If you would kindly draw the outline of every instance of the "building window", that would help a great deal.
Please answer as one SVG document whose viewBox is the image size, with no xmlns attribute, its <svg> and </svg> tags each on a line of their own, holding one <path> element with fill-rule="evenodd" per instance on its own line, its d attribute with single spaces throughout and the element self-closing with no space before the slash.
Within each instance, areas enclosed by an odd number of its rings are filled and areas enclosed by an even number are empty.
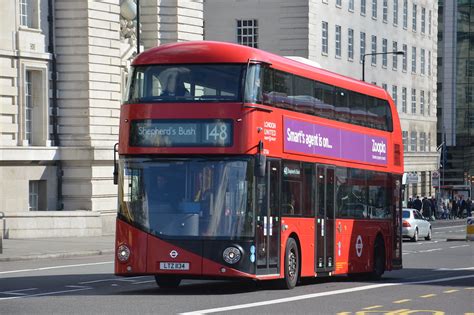
<svg viewBox="0 0 474 315">
<path fill-rule="evenodd" d="M 431 35 L 432 18 L 432 11 L 430 10 L 429 9 L 428 25 L 428 34 Z"/>
<path fill-rule="evenodd" d="M 349 28 L 348 31 L 348 58 L 349 60 L 353 60 L 354 56 L 354 30 Z"/>
<path fill-rule="evenodd" d="M 411 89 L 411 112 L 412 114 L 416 114 L 416 89 Z"/>
<path fill-rule="evenodd" d="M 394 25 L 398 25 L 398 1 L 400 0 L 393 0 L 393 23 Z"/>
<path fill-rule="evenodd" d="M 38 30 L 39 26 L 38 19 L 39 21 L 38 12 L 38 0 L 20 0 L 19 5 L 20 26 L 21 25 L 30 28 L 34 28 Z"/>
<path fill-rule="evenodd" d="M 47 210 L 46 199 L 47 194 L 46 193 L 46 181 L 44 180 L 39 180 L 35 181 L 29 181 L 29 211 Z"/>
<path fill-rule="evenodd" d="M 412 47 L 412 64 L 411 71 L 412 73 L 416 73 L 416 47 Z"/>
<path fill-rule="evenodd" d="M 349 5 L 348 7 L 349 11 L 353 12 L 354 10 L 354 0 L 349 0 Z"/>
<path fill-rule="evenodd" d="M 387 91 L 387 84 L 386 83 L 382 83 L 382 88 Z"/>
<path fill-rule="evenodd" d="M 237 40 L 238 44 L 239 44 L 251 47 L 258 48 L 258 20 L 255 19 L 251 20 L 237 20 Z"/>
<path fill-rule="evenodd" d="M 404 152 L 407 152 L 408 150 L 408 131 L 402 131 L 402 137 Z"/>
<path fill-rule="evenodd" d="M 404 52 L 402 60 L 402 70 L 406 72 L 407 70 L 407 45 L 404 44 L 402 47 L 403 52 Z"/>
<path fill-rule="evenodd" d="M 25 117 L 24 121 L 25 125 L 24 130 L 25 128 L 25 140 L 27 141 L 28 145 L 32 144 L 32 139 L 33 119 L 32 121 L 34 104 L 33 95 L 33 71 L 26 71 L 25 78 Z"/>
<path fill-rule="evenodd" d="M 417 150 L 417 133 L 416 131 L 412 131 L 410 134 L 410 149 L 412 152 L 416 152 Z"/>
<path fill-rule="evenodd" d="M 421 49 L 420 53 L 421 57 L 420 66 L 421 70 L 420 68 L 421 75 L 425 75 L 425 49 Z"/>
<path fill-rule="evenodd" d="M 382 65 L 385 69 L 386 68 L 388 63 L 387 58 L 388 60 L 387 53 L 387 47 L 388 43 L 387 39 L 383 38 L 382 41 L 382 53 L 383 51 L 382 58 Z"/>
<path fill-rule="evenodd" d="M 335 38 L 335 43 L 336 57 L 340 58 L 341 56 L 341 35 L 342 37 L 341 30 L 341 26 L 337 25 L 335 27 L 335 33 L 336 31 Z"/>
<path fill-rule="evenodd" d="M 412 19 L 412 29 L 415 33 L 416 32 L 417 26 L 417 5 L 415 4 L 413 4 L 413 10 L 412 14 L 413 12 Z"/>
<path fill-rule="evenodd" d="M 385 22 L 386 23 L 388 19 L 388 0 L 383 0 L 383 22 Z"/>
<path fill-rule="evenodd" d="M 423 6 L 421 9 L 421 33 L 424 34 L 425 34 L 426 17 L 426 10 Z"/>
<path fill-rule="evenodd" d="M 377 18 L 377 0 L 372 0 L 372 18 L 375 19 Z"/>
<path fill-rule="evenodd" d="M 426 151 L 431 152 L 431 133 L 428 133 L 428 142 L 427 144 L 428 150 Z"/>
<path fill-rule="evenodd" d="M 324 54 L 328 54 L 328 23 L 323 21 L 322 24 L 322 53 Z"/>
<path fill-rule="evenodd" d="M 36 70 L 27 68 L 23 75 L 23 93 L 22 98 L 23 102 L 19 127 L 19 131 L 22 135 L 20 138 L 20 145 L 33 146 L 47 146 L 48 131 L 47 100 L 46 100 L 48 88 L 46 84 L 47 78 L 47 68 Z"/>
<path fill-rule="evenodd" d="M 431 93 L 432 92 L 428 91 L 427 96 L 427 115 L 430 116 L 431 114 Z"/>
<path fill-rule="evenodd" d="M 342 0 L 336 0 L 336 5 L 337 7 L 341 7 L 342 5 Z"/>
<path fill-rule="evenodd" d="M 361 32 L 360 35 L 360 61 L 362 62 L 364 54 L 366 53 L 366 36 L 365 32 Z"/>
<path fill-rule="evenodd" d="M 395 70 L 397 70 L 398 64 L 398 56 L 397 54 L 393 54 L 392 57 L 392 62 L 394 71 Z M 392 45 L 392 50 L 394 51 L 398 51 L 398 45 L 396 41 L 394 41 Z"/>
<path fill-rule="evenodd" d="M 361 0 L 361 8 L 360 6 L 361 11 L 361 15 L 365 15 L 366 13 L 366 0 Z"/>
<path fill-rule="evenodd" d="M 370 57 L 372 57 L 371 60 L 372 65 L 376 65 L 377 59 L 375 54 L 377 50 L 377 36 L 373 35 L 371 37 L 372 41 L 371 42 L 372 51 L 371 51 L 373 55 Z"/>
<path fill-rule="evenodd" d="M 424 132 L 420 132 L 420 146 L 419 151 L 422 152 L 426 152 L 426 133 Z"/>
<path fill-rule="evenodd" d="M 428 75 L 431 76 L 431 51 L 428 51 Z"/>
<path fill-rule="evenodd" d="M 398 86 L 394 85 L 392 87 L 392 95 L 391 95 L 393 100 L 396 107 L 398 108 L 398 102 L 397 87 Z"/>
<path fill-rule="evenodd" d="M 424 90 L 420 90 L 420 113 L 421 115 L 425 115 L 425 92 Z"/>
<path fill-rule="evenodd" d="M 407 113 L 407 89 L 406 87 L 402 87 L 402 111 L 403 113 Z"/>
<path fill-rule="evenodd" d="M 408 5 L 407 0 L 403 0 L 403 28 L 406 29 L 407 29 L 408 12 Z"/>
</svg>

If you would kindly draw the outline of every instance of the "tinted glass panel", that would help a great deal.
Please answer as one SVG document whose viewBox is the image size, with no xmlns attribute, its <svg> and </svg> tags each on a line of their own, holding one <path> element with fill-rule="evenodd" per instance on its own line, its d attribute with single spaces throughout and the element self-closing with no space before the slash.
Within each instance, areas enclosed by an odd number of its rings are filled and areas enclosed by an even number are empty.
<svg viewBox="0 0 474 315">
<path fill-rule="evenodd" d="M 335 91 L 335 111 L 336 119 L 340 121 L 349 122 L 350 120 L 349 98 L 348 90 L 336 88 Z"/>
<path fill-rule="evenodd" d="M 270 92 L 271 103 L 275 106 L 289 109 L 293 109 L 292 104 L 292 98 L 289 96 L 292 96 L 292 75 L 279 71 L 275 71 L 273 79 L 273 92 Z"/>
<path fill-rule="evenodd" d="M 316 115 L 327 118 L 334 118 L 334 87 L 323 83 L 315 82 L 314 91 L 315 95 L 314 96 L 316 100 Z"/>
<path fill-rule="evenodd" d="M 237 101 L 241 100 L 241 77 L 245 69 L 244 65 L 211 64 L 209 65 L 161 65 L 139 66 L 134 68 L 129 88 L 128 99 L 128 103 L 151 102 L 164 102 L 229 101 Z"/>
<path fill-rule="evenodd" d="M 308 79 L 296 76 L 294 78 L 294 91 L 293 102 L 295 110 L 311 114 L 316 114 L 315 107 L 316 101 L 312 94 L 313 94 L 313 86 L 314 82 Z"/>
<path fill-rule="evenodd" d="M 351 92 L 351 96 L 350 101 L 351 101 L 350 106 L 351 122 L 358 125 L 367 126 L 367 96 L 359 93 L 353 92 Z"/>
<path fill-rule="evenodd" d="M 292 162 L 283 162 L 283 172 L 282 191 L 281 195 L 282 209 L 282 215 L 294 215 L 301 216 L 303 212 L 302 210 L 303 206 L 302 189 L 303 180 L 302 171 L 300 163 Z"/>
</svg>

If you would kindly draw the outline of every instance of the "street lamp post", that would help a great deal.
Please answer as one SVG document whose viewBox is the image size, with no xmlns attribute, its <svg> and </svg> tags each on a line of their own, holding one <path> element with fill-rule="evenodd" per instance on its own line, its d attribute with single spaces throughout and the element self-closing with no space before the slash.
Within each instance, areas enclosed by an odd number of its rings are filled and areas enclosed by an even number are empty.
<svg viewBox="0 0 474 315">
<path fill-rule="evenodd" d="M 400 55 L 404 55 L 404 51 L 392 51 L 390 52 L 383 52 L 373 53 L 363 54 L 362 57 L 362 81 L 365 81 L 365 58 L 366 56 L 379 55 L 386 55 L 391 54 Z"/>
</svg>

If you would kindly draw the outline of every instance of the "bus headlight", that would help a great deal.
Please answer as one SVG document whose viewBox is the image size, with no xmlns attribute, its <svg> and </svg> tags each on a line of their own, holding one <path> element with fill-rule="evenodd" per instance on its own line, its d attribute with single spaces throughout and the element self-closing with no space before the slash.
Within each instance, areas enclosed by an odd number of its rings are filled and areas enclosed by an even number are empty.
<svg viewBox="0 0 474 315">
<path fill-rule="evenodd" d="M 119 246 L 117 250 L 117 257 L 120 262 L 127 262 L 130 256 L 130 250 L 128 246 L 123 244 Z"/>
<path fill-rule="evenodd" d="M 233 264 L 237 263 L 240 259 L 242 255 L 240 250 L 238 248 L 234 247 L 229 247 L 225 249 L 223 253 L 223 260 L 229 264 Z"/>
</svg>

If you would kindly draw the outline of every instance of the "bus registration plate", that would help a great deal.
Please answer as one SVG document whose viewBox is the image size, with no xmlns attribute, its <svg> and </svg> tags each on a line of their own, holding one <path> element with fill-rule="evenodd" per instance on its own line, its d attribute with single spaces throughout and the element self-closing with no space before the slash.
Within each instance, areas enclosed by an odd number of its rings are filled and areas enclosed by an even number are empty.
<svg viewBox="0 0 474 315">
<path fill-rule="evenodd" d="M 189 270 L 190 266 L 190 264 L 186 262 L 160 262 L 160 270 Z"/>
</svg>

